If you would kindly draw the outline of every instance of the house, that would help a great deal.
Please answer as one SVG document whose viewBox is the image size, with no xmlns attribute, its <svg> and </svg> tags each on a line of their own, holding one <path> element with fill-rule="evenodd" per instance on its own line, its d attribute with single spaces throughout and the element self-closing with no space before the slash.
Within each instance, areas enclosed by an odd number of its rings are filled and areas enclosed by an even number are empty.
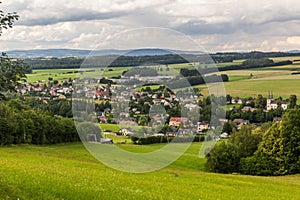
<svg viewBox="0 0 300 200">
<path fill-rule="evenodd" d="M 124 129 L 120 129 L 119 134 L 119 135 L 128 136 L 133 135 L 133 132 L 131 128 L 122 128 Z"/>
<path fill-rule="evenodd" d="M 274 110 L 278 108 L 278 102 L 277 104 L 276 100 L 272 99 L 267 99 L 267 109 L 268 111 L 272 109 Z M 288 108 L 288 103 L 287 105 L 286 101 L 281 101 L 281 107 L 284 111 L 285 110 Z"/>
<path fill-rule="evenodd" d="M 66 96 L 61 94 L 57 97 L 60 99 L 66 99 Z"/>
<path fill-rule="evenodd" d="M 229 137 L 228 133 L 225 132 L 221 134 L 220 137 L 220 138 L 225 139 Z"/>
<path fill-rule="evenodd" d="M 101 144 L 113 144 L 113 140 L 109 138 L 101 138 L 100 141 Z"/>
<path fill-rule="evenodd" d="M 285 111 L 288 107 L 288 105 L 286 101 L 281 101 L 281 106 Z"/>
<path fill-rule="evenodd" d="M 233 121 L 236 125 L 238 130 L 240 130 L 243 125 L 251 124 L 250 123 L 250 121 L 248 120 L 238 119 L 234 119 Z"/>
<path fill-rule="evenodd" d="M 138 124 L 136 122 L 127 120 L 123 120 L 118 123 L 121 125 L 126 125 L 133 126 L 137 126 Z"/>
<path fill-rule="evenodd" d="M 163 114 L 156 114 L 150 117 L 156 122 L 159 123 L 164 123 L 165 121 L 165 116 L 164 118 Z"/>
<path fill-rule="evenodd" d="M 169 122 L 169 126 L 176 126 L 177 127 L 181 125 L 181 123 L 183 123 L 187 122 L 187 118 L 183 117 L 171 117 Z"/>
<path fill-rule="evenodd" d="M 267 111 L 274 109 L 272 110 L 274 110 L 278 108 L 278 104 L 276 100 L 273 99 L 273 93 L 271 92 L 269 92 L 267 102 Z M 289 107 L 288 106 L 287 102 L 283 100 L 282 102 L 281 100 L 281 107 L 284 111 L 285 110 Z"/>
<path fill-rule="evenodd" d="M 229 121 L 227 120 L 229 119 L 219 119 L 219 121 L 222 126 Z"/>
<path fill-rule="evenodd" d="M 191 104 L 185 104 L 185 107 L 190 110 L 195 110 L 201 108 L 197 105 L 193 104 L 189 103 Z"/>
<path fill-rule="evenodd" d="M 273 122 L 280 122 L 281 120 L 281 118 L 279 117 L 274 117 L 273 120 Z"/>
<path fill-rule="evenodd" d="M 256 110 L 257 110 L 257 108 L 253 108 L 249 106 L 245 106 L 241 109 L 243 113 L 244 112 L 250 111 L 252 112 Z"/>
<path fill-rule="evenodd" d="M 198 122 L 197 125 L 197 130 L 198 132 L 202 132 L 209 129 L 209 123 L 202 122 Z"/>
<path fill-rule="evenodd" d="M 107 117 L 103 115 L 99 116 L 98 115 L 98 119 L 99 123 L 107 123 Z"/>
<path fill-rule="evenodd" d="M 231 103 L 234 104 L 242 104 L 243 102 L 243 100 L 237 97 L 238 98 L 232 98 Z"/>
<path fill-rule="evenodd" d="M 160 104 L 161 102 L 161 100 L 159 99 L 153 99 L 153 103 L 156 104 Z"/>
</svg>

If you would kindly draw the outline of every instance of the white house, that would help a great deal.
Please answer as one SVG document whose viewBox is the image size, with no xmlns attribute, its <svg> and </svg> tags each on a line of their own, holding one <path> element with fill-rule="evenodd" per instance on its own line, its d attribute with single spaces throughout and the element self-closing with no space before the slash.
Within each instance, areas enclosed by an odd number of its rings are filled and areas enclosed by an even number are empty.
<svg viewBox="0 0 300 200">
<path fill-rule="evenodd" d="M 268 111 L 272 109 L 273 109 L 273 110 L 278 108 L 278 106 L 277 102 L 273 99 L 269 99 L 271 98 L 267 99 L 267 109 Z M 285 110 L 288 108 L 288 103 L 287 105 L 286 101 L 282 101 L 281 104 L 282 109 Z"/>
</svg>

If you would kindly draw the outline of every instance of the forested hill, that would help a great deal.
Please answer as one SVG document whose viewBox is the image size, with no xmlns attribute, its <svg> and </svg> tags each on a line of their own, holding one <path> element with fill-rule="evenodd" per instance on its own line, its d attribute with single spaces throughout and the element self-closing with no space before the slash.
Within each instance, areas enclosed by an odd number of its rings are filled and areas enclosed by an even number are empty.
<svg viewBox="0 0 300 200">
<path fill-rule="evenodd" d="M 49 69 L 76 68 L 80 68 L 83 63 L 85 68 L 86 67 L 90 68 L 95 67 L 103 67 L 110 66 L 114 67 L 135 66 L 143 65 L 148 64 L 175 64 L 191 62 L 199 62 L 208 64 L 214 62 L 218 63 L 227 62 L 232 62 L 233 60 L 246 59 L 258 59 L 274 57 L 296 56 L 300 56 L 300 53 L 273 52 L 250 52 L 248 53 L 221 53 L 211 54 L 210 57 L 206 55 L 200 54 L 176 54 L 154 55 L 132 56 L 107 55 L 90 57 L 87 59 L 76 57 L 52 58 L 43 58 L 25 59 L 25 63 L 31 66 L 32 69 Z"/>
</svg>

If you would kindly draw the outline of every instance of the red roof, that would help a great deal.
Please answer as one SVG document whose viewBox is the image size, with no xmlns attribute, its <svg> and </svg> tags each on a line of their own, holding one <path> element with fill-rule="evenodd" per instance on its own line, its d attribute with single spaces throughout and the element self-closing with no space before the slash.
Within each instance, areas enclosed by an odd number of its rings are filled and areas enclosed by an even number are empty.
<svg viewBox="0 0 300 200">
<path fill-rule="evenodd" d="M 187 118 L 181 117 L 171 117 L 170 120 L 170 122 L 177 122 L 178 123 L 187 121 Z"/>
</svg>

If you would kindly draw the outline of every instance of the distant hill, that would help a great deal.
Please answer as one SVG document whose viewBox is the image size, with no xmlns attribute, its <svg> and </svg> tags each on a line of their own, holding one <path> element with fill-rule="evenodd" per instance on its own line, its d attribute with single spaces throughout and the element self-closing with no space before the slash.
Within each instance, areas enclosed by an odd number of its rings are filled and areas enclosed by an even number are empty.
<svg viewBox="0 0 300 200">
<path fill-rule="evenodd" d="M 95 56 L 106 55 L 119 55 L 136 56 L 155 55 L 178 54 L 203 54 L 203 52 L 199 51 L 191 51 L 171 50 L 167 49 L 167 50 L 155 48 L 150 48 L 152 49 L 145 49 L 123 50 L 112 49 L 96 50 L 93 51 L 91 50 L 67 49 L 47 49 L 25 50 L 15 50 L 6 52 L 10 57 L 19 58 L 29 58 L 52 57 L 61 58 L 64 57 L 86 57 L 91 54 Z"/>
<path fill-rule="evenodd" d="M 290 53 L 298 53 L 296 54 L 300 53 L 300 50 L 291 50 L 287 52 Z"/>
</svg>

